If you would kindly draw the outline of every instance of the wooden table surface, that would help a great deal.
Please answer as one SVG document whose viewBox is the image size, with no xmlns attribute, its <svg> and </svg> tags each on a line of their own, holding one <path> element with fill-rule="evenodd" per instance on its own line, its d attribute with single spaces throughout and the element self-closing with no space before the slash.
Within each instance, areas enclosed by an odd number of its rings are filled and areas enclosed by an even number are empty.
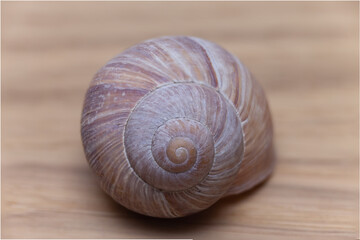
<svg viewBox="0 0 360 240">
<path fill-rule="evenodd" d="M 355 239 L 358 225 L 358 67 L 358 2 L 213 2 L 209 3 L 193 2 L 144 3 L 114 2 L 2 2 L 2 238 L 180 238 L 211 239 Z M 277 167 L 270 180 L 254 190 L 242 195 L 222 200 L 206 211 L 183 219 L 165 220 L 146 217 L 130 212 L 116 203 L 101 191 L 85 160 L 80 137 L 80 116 L 85 92 L 94 73 L 108 60 L 126 48 L 141 41 L 163 35 L 193 35 L 216 42 L 240 58 L 256 76 L 267 93 L 274 121 L 277 158 Z"/>
</svg>

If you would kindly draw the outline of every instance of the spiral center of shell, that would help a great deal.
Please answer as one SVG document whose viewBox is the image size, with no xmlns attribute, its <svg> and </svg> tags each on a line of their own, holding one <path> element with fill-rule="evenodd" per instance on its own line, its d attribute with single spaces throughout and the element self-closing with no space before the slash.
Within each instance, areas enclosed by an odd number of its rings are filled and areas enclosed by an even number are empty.
<svg viewBox="0 0 360 240">
<path fill-rule="evenodd" d="M 189 160 L 193 162 L 196 162 L 191 160 L 196 160 L 197 152 L 195 147 L 193 143 L 190 139 L 182 137 L 176 137 L 171 139 L 167 147 L 166 152 L 167 156 L 171 162 L 175 163 L 176 164 L 181 164 Z"/>
<path fill-rule="evenodd" d="M 208 130 L 198 122 L 190 119 L 182 118 L 178 118 L 169 120 L 159 127 L 155 132 L 152 143 L 152 149 L 151 149 L 154 159 L 161 168 L 171 173 L 182 173 L 190 170 L 198 160 L 201 162 L 203 158 L 197 158 L 200 156 L 202 144 L 206 144 L 210 150 L 210 154 L 214 151 L 213 148 L 212 137 Z M 205 136 L 207 137 L 203 139 L 207 142 L 202 142 L 197 135 Z M 207 157 L 212 157 L 208 153 Z"/>
<path fill-rule="evenodd" d="M 175 163 L 181 163 L 187 159 L 187 157 L 188 153 L 186 149 L 182 147 L 181 147 L 177 149 L 176 149 L 175 153 L 176 157 L 176 159 L 172 159 L 170 160 L 174 162 Z"/>
</svg>

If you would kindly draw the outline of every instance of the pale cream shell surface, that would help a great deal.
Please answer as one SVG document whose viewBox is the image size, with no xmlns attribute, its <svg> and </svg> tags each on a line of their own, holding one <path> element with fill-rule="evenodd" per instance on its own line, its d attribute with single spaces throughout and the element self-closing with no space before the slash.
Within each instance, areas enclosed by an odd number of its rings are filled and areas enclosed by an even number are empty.
<svg viewBox="0 0 360 240">
<path fill-rule="evenodd" d="M 194 37 L 178 36 L 152 39 L 131 47 L 111 60 L 97 72 L 86 94 L 81 123 L 81 131 L 84 150 L 90 166 L 95 172 L 103 189 L 116 201 L 127 208 L 139 213 L 156 217 L 172 218 L 184 216 L 198 212 L 207 208 L 223 197 L 245 191 L 266 179 L 274 168 L 273 146 L 272 142 L 273 134 L 271 118 L 265 94 L 246 68 L 236 57 L 214 43 Z"/>
</svg>

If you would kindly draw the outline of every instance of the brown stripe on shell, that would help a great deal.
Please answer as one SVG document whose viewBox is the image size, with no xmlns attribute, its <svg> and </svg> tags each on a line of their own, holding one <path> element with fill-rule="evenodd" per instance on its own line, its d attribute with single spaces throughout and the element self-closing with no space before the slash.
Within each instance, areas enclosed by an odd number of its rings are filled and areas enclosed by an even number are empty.
<svg viewBox="0 0 360 240">
<path fill-rule="evenodd" d="M 273 138 L 273 128 L 268 104 L 264 93 L 260 85 L 254 79 L 247 70 L 247 77 L 245 78 L 247 91 L 244 92 L 242 106 L 244 107 L 238 109 L 242 122 L 244 138 L 244 156 L 242 164 L 237 177 L 233 185 L 229 190 L 227 194 L 228 195 L 238 194 L 247 190 L 260 183 L 270 175 L 274 167 L 275 159 L 272 140 Z"/>
<path fill-rule="evenodd" d="M 210 60 L 212 64 L 214 72 L 215 72 L 218 80 L 218 85 L 217 89 L 225 95 L 234 105 L 236 109 L 240 102 L 239 97 L 242 88 L 241 84 L 242 78 L 241 70 L 239 65 L 240 63 L 234 56 L 221 47 L 215 44 L 205 40 L 193 37 L 189 37 L 195 42 L 202 46 L 206 51 L 207 56 Z M 211 85 L 210 80 L 205 81 Z"/>
<path fill-rule="evenodd" d="M 214 70 L 214 67 L 212 66 L 212 62 L 211 62 L 206 50 L 202 45 L 188 37 L 183 37 L 185 38 L 180 38 L 179 41 L 183 42 L 192 46 L 194 52 L 202 54 L 204 59 L 206 63 L 207 71 L 209 73 L 210 81 L 210 85 L 216 88 L 218 87 L 218 81 L 216 73 Z M 186 43 L 189 41 L 190 41 L 190 43 Z"/>
<path fill-rule="evenodd" d="M 105 66 L 108 68 L 114 68 L 118 70 L 120 69 L 124 69 L 132 71 L 136 73 L 139 73 L 143 75 L 147 76 L 151 79 L 159 83 L 163 83 L 170 82 L 170 80 L 168 76 L 158 74 L 153 71 L 147 70 L 140 66 L 134 64 L 128 63 L 117 62 L 115 63 L 111 63 Z"/>
</svg>

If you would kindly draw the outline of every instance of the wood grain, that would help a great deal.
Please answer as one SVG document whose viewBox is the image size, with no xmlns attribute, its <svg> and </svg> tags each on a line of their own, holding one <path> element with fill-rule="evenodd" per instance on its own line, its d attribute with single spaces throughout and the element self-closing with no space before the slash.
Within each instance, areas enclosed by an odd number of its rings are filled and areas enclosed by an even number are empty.
<svg viewBox="0 0 360 240">
<path fill-rule="evenodd" d="M 173 237 L 203 239 L 355 239 L 358 222 L 358 100 L 358 2 L 244 2 L 212 3 L 190 2 L 183 3 L 75 2 L 2 2 L 2 238 L 165 238 Z M 163 35 L 193 35 L 216 42 L 240 58 L 263 86 L 269 100 L 274 122 L 277 159 L 275 172 L 269 181 L 254 190 L 239 196 L 226 198 L 200 214 L 178 220 L 163 220 L 146 217 L 130 212 L 117 204 L 101 191 L 85 160 L 80 137 L 80 116 L 85 92 L 94 73 L 107 61 L 126 48 L 143 40 Z"/>
</svg>

